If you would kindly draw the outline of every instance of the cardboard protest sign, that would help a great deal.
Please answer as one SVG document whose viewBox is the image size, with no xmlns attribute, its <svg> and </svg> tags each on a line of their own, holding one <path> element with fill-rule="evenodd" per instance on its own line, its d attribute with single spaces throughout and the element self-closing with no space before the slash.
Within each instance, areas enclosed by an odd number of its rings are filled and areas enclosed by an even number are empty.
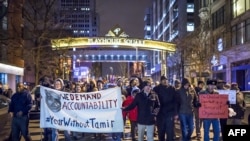
<svg viewBox="0 0 250 141">
<path fill-rule="evenodd" d="M 224 94 L 228 95 L 228 100 L 230 103 L 231 104 L 236 104 L 236 90 L 215 90 L 219 92 L 219 94 Z"/>
<path fill-rule="evenodd" d="M 111 88 L 106 90 L 94 92 L 86 93 L 72 93 L 59 91 L 41 86 L 40 90 L 42 98 L 41 100 L 40 123 L 40 128 L 57 128 L 55 129 L 74 131 L 81 132 L 104 133 L 119 132 L 123 132 L 123 121 L 121 107 L 121 90 L 119 87 Z"/>
<path fill-rule="evenodd" d="M 228 99 L 228 95 L 210 94 L 202 94 L 200 95 L 199 96 L 199 100 L 201 104 L 201 107 L 199 109 L 199 118 L 228 118 L 228 107 L 227 103 Z"/>
</svg>

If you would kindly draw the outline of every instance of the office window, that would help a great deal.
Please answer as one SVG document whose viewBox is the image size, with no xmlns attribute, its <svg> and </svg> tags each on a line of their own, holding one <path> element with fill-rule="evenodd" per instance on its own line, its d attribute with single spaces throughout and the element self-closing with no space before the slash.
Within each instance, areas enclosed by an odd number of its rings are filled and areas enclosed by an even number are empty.
<svg viewBox="0 0 250 141">
<path fill-rule="evenodd" d="M 231 41 L 233 46 L 236 45 L 236 26 L 233 26 L 232 29 L 232 41 Z"/>
<path fill-rule="evenodd" d="M 194 11 L 194 4 L 187 4 L 187 12 L 189 13 L 193 13 Z"/>
<path fill-rule="evenodd" d="M 250 42 L 250 20 L 249 18 L 246 22 L 246 30 L 245 28 L 246 32 L 245 30 L 246 36 L 246 42 Z"/>
<path fill-rule="evenodd" d="M 187 22 L 187 31 L 194 31 L 194 23 L 189 22 L 188 24 Z"/>
<path fill-rule="evenodd" d="M 232 5 L 233 13 L 232 11 L 233 16 L 232 14 L 233 18 L 234 18 L 244 13 L 244 11 L 245 13 L 247 9 L 248 11 L 250 7 L 249 4 L 250 3 L 249 0 L 232 0 Z"/>
<path fill-rule="evenodd" d="M 236 42 L 239 46 L 239 44 L 243 44 L 244 42 L 244 37 L 245 33 L 244 26 L 244 22 L 241 23 L 237 25 L 237 28 L 236 35 L 237 33 Z"/>
</svg>

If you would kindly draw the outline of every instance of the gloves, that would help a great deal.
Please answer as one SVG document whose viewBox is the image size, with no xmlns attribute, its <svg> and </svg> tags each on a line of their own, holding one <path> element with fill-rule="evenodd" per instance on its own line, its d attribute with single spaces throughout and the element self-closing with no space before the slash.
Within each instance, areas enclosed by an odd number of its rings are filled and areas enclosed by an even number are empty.
<svg viewBox="0 0 250 141">
<path fill-rule="evenodd" d="M 199 102 L 197 102 L 196 105 L 196 107 L 201 107 L 201 103 Z"/>
</svg>

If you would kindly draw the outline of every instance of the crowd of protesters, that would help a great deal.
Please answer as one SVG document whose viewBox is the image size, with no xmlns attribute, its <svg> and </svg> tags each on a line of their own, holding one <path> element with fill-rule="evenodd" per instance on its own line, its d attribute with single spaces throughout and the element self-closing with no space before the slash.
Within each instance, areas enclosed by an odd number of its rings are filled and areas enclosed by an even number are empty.
<svg viewBox="0 0 250 141">
<path fill-rule="evenodd" d="M 223 140 L 219 137 L 225 131 L 224 126 L 228 124 L 238 125 L 242 124 L 246 107 L 243 94 L 241 92 L 237 83 L 232 83 L 230 84 L 220 80 L 208 79 L 206 82 L 202 81 L 198 81 L 197 85 L 191 84 L 188 78 L 183 78 L 180 82 L 177 78 L 172 86 L 165 76 L 161 76 L 160 80 L 155 82 L 151 79 L 142 80 L 140 77 L 132 77 L 128 79 L 119 78 L 111 83 L 103 78 L 96 80 L 92 79 L 85 83 L 79 82 L 73 82 L 59 78 L 55 79 L 52 84 L 49 76 L 45 76 L 40 79 L 40 85 L 62 91 L 72 92 L 73 93 L 98 91 L 114 87 L 121 87 L 122 107 L 124 124 L 126 124 L 126 120 L 129 120 L 131 128 L 131 135 L 132 141 L 144 141 L 145 137 L 149 141 L 153 141 L 156 134 L 159 141 L 172 141 L 176 139 L 175 123 L 179 121 L 181 132 L 181 141 L 191 141 L 194 130 L 195 130 L 196 135 L 194 139 L 201 140 L 201 131 L 202 125 L 204 130 L 204 141 L 210 141 L 209 133 L 211 124 L 213 131 L 213 141 L 218 141 Z M 21 134 L 27 141 L 31 140 L 28 129 L 28 116 L 32 105 L 32 101 L 29 90 L 24 87 L 22 83 L 17 83 L 17 92 L 12 95 L 12 91 L 7 86 L 3 89 L 2 84 L 0 84 L 0 94 L 12 99 L 9 108 L 10 115 L 13 117 L 12 122 L 12 128 L 10 137 L 12 141 L 19 141 Z M 199 109 L 204 104 L 199 101 L 199 96 L 205 94 L 218 94 L 217 89 L 227 89 L 236 90 L 236 104 L 224 103 L 230 107 L 228 118 L 220 119 L 217 118 L 199 119 Z M 58 141 L 58 130 L 53 128 L 44 128 L 44 141 Z M 67 131 L 64 131 L 64 136 L 66 141 L 76 140 L 80 138 L 84 137 L 84 133 Z M 113 140 L 121 141 L 124 137 L 124 133 L 113 133 L 112 136 Z M 102 139 L 102 134 L 98 133 L 99 134 L 93 134 L 95 138 Z M 231 112 L 238 113 L 232 115 Z"/>
</svg>

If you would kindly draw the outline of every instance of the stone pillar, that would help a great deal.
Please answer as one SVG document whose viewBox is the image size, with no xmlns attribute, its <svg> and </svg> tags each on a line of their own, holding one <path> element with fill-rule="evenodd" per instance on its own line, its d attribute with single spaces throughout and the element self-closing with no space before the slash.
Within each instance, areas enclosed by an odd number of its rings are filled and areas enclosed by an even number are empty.
<svg viewBox="0 0 250 141">
<path fill-rule="evenodd" d="M 13 91 L 14 94 L 16 91 L 16 75 L 12 74 L 7 74 L 7 79 L 8 77 L 7 84 L 9 85 L 9 89 L 10 87 Z"/>
<path fill-rule="evenodd" d="M 161 53 L 160 57 L 161 55 L 161 77 L 163 75 L 168 76 L 167 73 L 167 66 L 166 55 L 166 51 L 163 51 L 162 49 Z"/>
</svg>

